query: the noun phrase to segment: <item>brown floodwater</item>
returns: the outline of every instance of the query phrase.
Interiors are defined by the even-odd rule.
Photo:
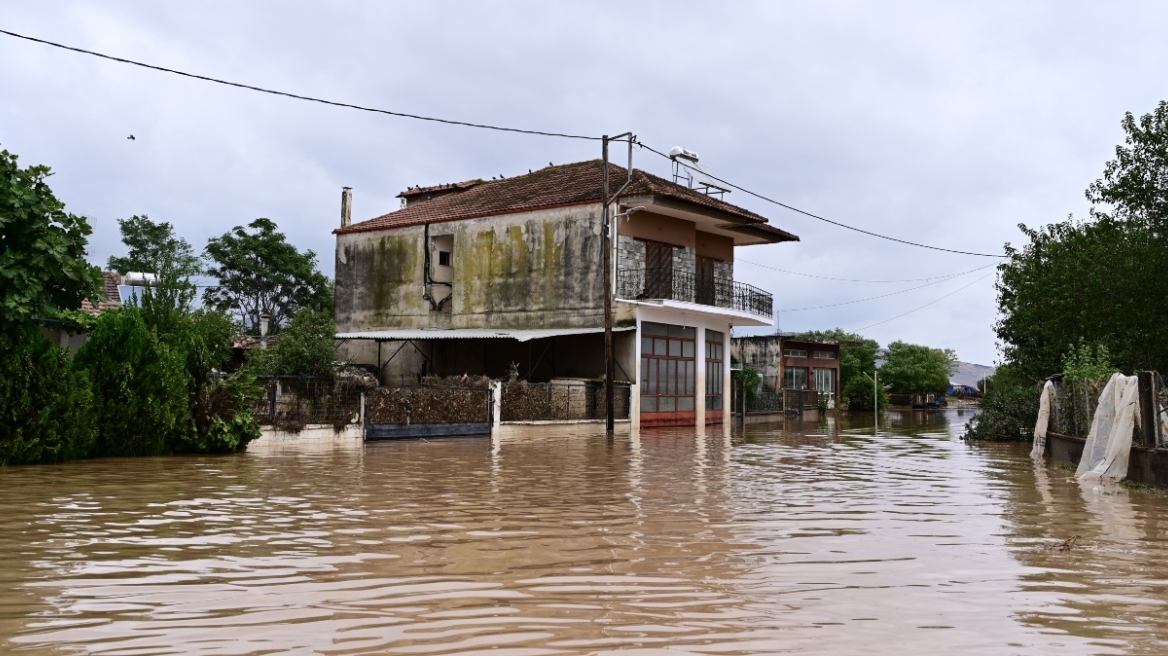
[[[1027,445],[968,445],[959,439],[965,417],[949,412],[888,414],[877,432],[869,416],[751,426],[730,431],[656,430],[607,438],[593,426],[524,429],[501,437],[361,444],[357,441],[262,445],[235,456],[98,460],[0,469],[0,652],[35,654],[416,654],[483,653],[517,655],[627,653],[973,654],[1168,653],[1168,495],[1116,486],[1079,486],[1064,469],[1030,463]],[[1070,550],[1051,548],[1078,534]]]

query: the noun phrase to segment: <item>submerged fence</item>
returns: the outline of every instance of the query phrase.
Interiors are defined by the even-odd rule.
[[[253,407],[253,414],[259,424],[293,432],[298,431],[310,424],[321,424],[330,425],[339,430],[347,425],[359,423],[361,419],[362,392],[368,387],[357,379],[349,378],[339,378],[335,380],[298,376],[274,376],[257,379],[264,388],[264,394]]]
[[[478,387],[431,386],[416,386],[412,387],[380,387],[368,393],[366,403],[366,422],[370,424],[405,426],[419,424],[478,424],[491,422],[491,392],[489,388]]]
[[[547,421],[596,420],[606,418],[605,387],[603,382],[555,380],[543,383],[531,383],[520,381],[503,383],[501,393],[501,421]],[[614,383],[615,419],[628,419],[630,415],[630,384]]]
[[[1100,397],[1108,382],[1104,379],[1068,380],[1060,377],[1052,378],[1054,394],[1052,400],[1049,430],[1059,434],[1085,438],[1089,433],[1094,416],[1099,405]],[[1151,448],[1168,446],[1168,387],[1159,372],[1147,371],[1138,374],[1140,412],[1133,436],[1133,444]]]
[[[747,396],[747,414],[759,414],[783,412],[798,412],[802,410],[818,408],[820,395],[823,394],[829,398],[828,393],[822,393],[816,390],[784,389],[777,392],[758,392],[753,397]]]

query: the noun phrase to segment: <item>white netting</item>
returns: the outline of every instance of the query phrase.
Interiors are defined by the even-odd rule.
[[[1053,383],[1048,380],[1043,387],[1040,399],[1040,405],[1037,422],[1034,431],[1034,436],[1032,450],[1030,455],[1034,459],[1042,458],[1044,454],[1048,428],[1051,412],[1051,406],[1054,387]]]
[[[1081,480],[1110,479],[1121,479],[1126,478],[1134,428],[1139,416],[1138,378],[1115,374],[1110,379],[1101,394],[1076,474]]]

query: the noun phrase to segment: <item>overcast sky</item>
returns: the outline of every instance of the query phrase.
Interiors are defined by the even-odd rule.
[[[992,253],[1021,238],[1016,224],[1039,225],[1088,212],[1083,193],[1121,142],[1123,112],[1146,113],[1166,97],[1168,3],[704,2],[49,2],[0,2],[0,28],[186,71],[389,110],[535,129],[600,135],[632,131],[659,150],[681,145],[698,152],[710,172],[796,207],[862,228],[946,248]],[[532,168],[599,157],[597,143],[481,131],[303,103],[132,67],[0,35],[0,146],[55,171],[51,186],[71,211],[91,218],[93,262],[122,252],[115,219],[140,213],[171,224],[198,249],[207,239],[260,216],[274,219],[295,244],[318,252],[322,269],[331,274],[341,186],[353,186],[355,221],[392,211],[405,187],[522,173]],[[993,258],[948,254],[882,241],[816,221],[735,192],[725,199],[760,213],[803,241],[737,249],[736,277],[774,293],[777,308],[793,309],[868,298],[921,285],[829,281],[791,275],[746,262],[839,279],[915,279],[965,271],[995,263]],[[996,306],[992,275],[923,309],[862,332],[886,345],[897,339],[955,349],[965,361],[989,364],[998,359],[992,327]],[[987,270],[879,300],[781,315],[781,329],[862,328],[921,307],[993,271]],[[668,162],[641,151],[634,165],[666,177]]]

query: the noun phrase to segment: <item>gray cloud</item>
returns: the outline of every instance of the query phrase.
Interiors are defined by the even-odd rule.
[[[6,29],[163,65],[284,90],[402,111],[540,129],[598,134],[630,130],[662,150],[678,144],[697,150],[714,173],[797,206],[863,228],[940,246],[993,253],[1020,237],[1016,223],[1036,225],[1087,212],[1082,193],[1122,138],[1119,123],[1124,111],[1147,112],[1165,95],[1160,69],[1168,54],[1160,29],[1168,12],[1162,4],[976,3],[665,3],[217,3],[1,2]],[[397,207],[396,193],[408,186],[503,174],[599,156],[596,144],[476,131],[312,105],[178,78],[0,37],[0,146],[55,169],[54,188],[71,210],[92,218],[94,261],[121,251],[114,219],[140,213],[171,222],[195,245],[260,215],[274,219],[299,246],[315,250],[330,273],[341,185],[355,187],[355,217],[369,218]],[[857,235],[735,193],[727,197],[804,238],[800,243],[741,249],[740,258],[788,269],[848,278],[913,278],[961,271],[986,263],[986,259],[925,251]],[[870,330],[883,344],[898,338],[956,349],[968,361],[994,360],[992,278],[907,317]],[[782,329],[859,328],[918,307],[973,280],[971,276],[878,301],[782,316]],[[772,291],[779,307],[802,307],[871,296],[913,286],[832,282],[796,277],[741,263],[737,277]],[[642,151],[635,164],[664,176],[667,164]]]

